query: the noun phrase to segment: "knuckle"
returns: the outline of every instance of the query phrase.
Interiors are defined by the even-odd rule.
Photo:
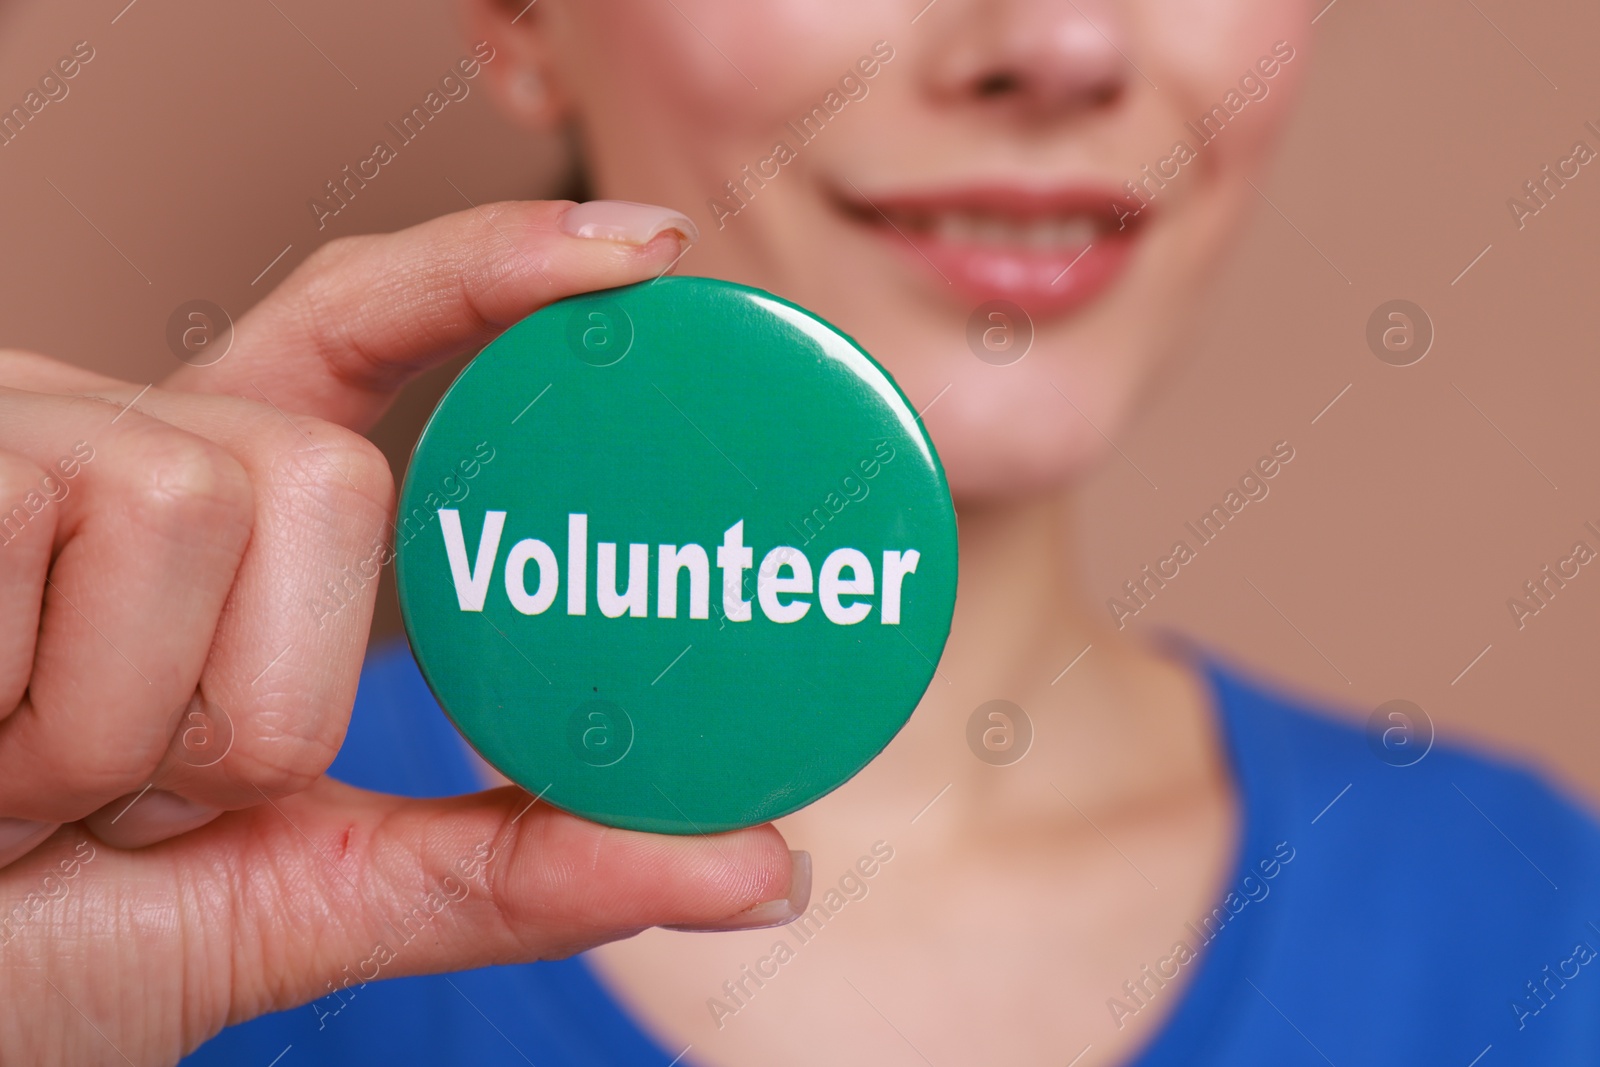
[[[280,703],[270,710],[258,709],[248,717],[241,736],[227,756],[226,764],[228,776],[274,797],[293,795],[307,789],[325,773],[337,754],[343,731],[343,718]]]
[[[608,829],[558,812],[530,810],[514,826],[515,809],[510,809],[495,840],[496,863],[490,871],[488,896],[496,911],[512,929],[555,929],[582,925],[585,918],[592,919],[593,899],[588,891],[595,860],[609,833]]]
[[[341,296],[371,283],[362,264],[370,262],[370,254],[381,237],[365,236],[338,237],[319,247],[297,271],[286,291],[291,312],[299,321],[304,333],[317,344],[328,350],[336,350],[350,343],[351,332],[347,313],[342,314],[339,309],[347,305]]]
[[[15,453],[0,451],[0,509],[7,507],[17,498],[24,496],[29,492],[37,489],[44,475],[44,471],[30,460]]]
[[[496,224],[514,228],[525,234],[556,231],[562,216],[576,204],[570,200],[516,201],[496,201],[482,206],[483,214]]]
[[[306,340],[332,369],[341,366],[349,352],[355,349],[358,332],[351,328],[348,314],[338,310],[347,303],[341,296],[362,283],[360,265],[373,237],[341,237],[328,242],[314,251],[284,286],[284,310]]]
[[[379,448],[361,435],[338,425],[308,416],[292,415],[280,434],[274,463],[275,479],[279,484],[309,491],[325,499],[330,506],[347,506],[354,497],[367,502],[377,514],[386,516],[393,504],[394,480],[387,459]]]
[[[230,773],[234,779],[245,782],[269,797],[279,798],[303,792],[318,780],[332,762],[333,755],[330,751],[307,759],[300,758],[311,753],[307,746],[295,746],[299,751],[289,752],[279,749],[270,754],[244,752],[230,757]]]
[[[159,761],[159,752],[145,751],[143,746],[124,744],[75,747],[69,752],[59,751],[46,756],[53,791],[60,796],[74,798],[76,806],[73,810],[57,812],[63,817],[80,818],[120,796],[136,790],[149,781]]]
[[[298,271],[312,277],[336,271],[351,257],[358,254],[365,243],[369,242],[372,238],[361,236],[340,236],[323,243],[308,256]]]
[[[173,432],[146,433],[126,465],[128,473],[120,488],[125,506],[139,525],[173,535],[190,535],[201,531],[211,541],[228,534],[247,535],[253,520],[253,495],[250,479],[243,466],[223,449],[199,437]]]

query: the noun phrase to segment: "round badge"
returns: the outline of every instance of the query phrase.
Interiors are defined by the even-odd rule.
[[[441,401],[414,451],[397,515],[397,579],[412,650],[434,695],[466,739],[491,765],[536,796],[585,818],[628,829],[687,834],[727,831],[775,819],[820,798],[861,770],[902,727],[934,676],[953,614],[957,572],[956,521],[942,467],[919,419],[890,376],[847,336],[810,312],[760,290],[709,279],[672,277],[557,302],[511,328],[473,360]]]

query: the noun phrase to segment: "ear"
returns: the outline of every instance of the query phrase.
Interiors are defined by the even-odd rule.
[[[470,42],[487,42],[494,50],[494,60],[483,64],[483,76],[502,113],[518,125],[535,132],[548,133],[561,128],[568,116],[567,105],[558,85],[554,65],[550,62],[548,18],[543,11],[550,0],[460,0],[464,23]]]

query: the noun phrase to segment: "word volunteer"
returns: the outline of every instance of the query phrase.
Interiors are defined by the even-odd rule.
[[[798,547],[782,546],[769,550],[755,568],[753,548],[744,544],[744,519],[727,528],[714,556],[722,578],[722,612],[730,623],[752,621],[752,602],[744,598],[745,572],[756,569],[756,600],[767,620],[781,624],[796,623],[808,615],[813,603],[798,597],[814,595],[827,621],[840,626],[864,622],[872,612],[871,596],[878,595],[881,624],[900,624],[903,580],[916,572],[921,553],[915,549],[882,552],[880,593],[871,559],[857,548],[841,547],[828,554],[814,578],[810,559]],[[469,562],[459,510],[441,508],[437,513],[458,604],[462,612],[483,612],[495,573],[507,512],[486,510],[475,559]],[[530,538],[517,541],[505,556],[502,586],[512,607],[523,615],[540,615],[553,605],[561,579],[556,555],[546,542]],[[680,575],[686,570],[689,577],[688,616],[692,619],[709,619],[710,559],[704,546],[691,544],[657,546],[656,618],[678,618]],[[595,601],[604,617],[649,617],[649,544],[629,544],[626,590],[616,591],[617,543],[603,542],[596,544]],[[568,516],[567,567],[567,615],[581,616],[588,614],[589,516],[577,512]],[[530,593],[528,564],[537,567],[537,584]]]

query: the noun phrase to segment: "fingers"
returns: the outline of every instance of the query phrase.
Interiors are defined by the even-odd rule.
[[[36,464],[14,452],[0,451],[0,694],[0,718],[6,717],[17,707],[27,689],[35,651],[41,605],[58,516],[50,498],[58,481]]]
[[[324,779],[311,792],[233,816],[161,849],[232,850],[216,903],[230,914],[250,916],[232,950],[237,975],[233,1017],[242,1018],[311,1001],[343,983],[563,956],[658,925],[729,928],[786,921],[801,912],[809,896],[809,862],[795,862],[777,831],[770,826],[708,837],[666,837],[605,828],[557,811],[512,788],[440,801],[413,801],[367,793]]]
[[[104,1062],[112,1047],[138,1062],[173,1062],[225,1026],[309,1002],[321,1014],[337,1009],[340,994],[377,979],[559,957],[657,925],[737,928],[793,918],[808,905],[810,865],[769,826],[709,837],[665,837],[606,829],[552,809],[514,788],[425,802],[363,792],[326,779],[301,795],[225,815],[195,832],[133,853],[98,846],[76,829],[65,830],[0,876],[0,938],[8,968],[19,983],[35,982],[53,1007],[35,1018],[37,1046],[6,1047],[21,1062],[35,1062],[47,1048],[54,1061]],[[151,1011],[120,1013],[106,1006],[130,990],[168,1024],[151,1030]]]
[[[0,383],[9,388],[42,393],[95,393],[104,390],[119,390],[126,387],[127,383],[34,353],[15,349],[0,349]]]
[[[0,816],[57,823],[81,818],[124,791],[141,788],[163,754],[206,664],[216,622],[250,537],[253,503],[246,473],[224,448],[140,413],[88,399],[0,391],[0,446],[20,452],[38,467],[55,472],[36,523],[48,510],[55,520],[55,558],[43,586],[42,609],[25,700],[0,725]]]
[[[60,511],[51,506],[56,483],[41,467],[15,452],[0,451],[0,719],[8,716],[18,707],[28,688],[37,641],[41,605]],[[0,867],[7,865],[44,841],[58,827],[56,822],[0,817]]]
[[[302,789],[322,775],[339,748],[354,698],[380,568],[387,563],[394,481],[378,449],[348,430],[257,402],[79,382],[101,399],[0,391],[0,442],[28,451],[0,469],[0,483],[25,482],[59,452],[72,471],[50,483],[61,497],[31,521],[38,545],[31,568],[16,564],[0,579],[33,591],[4,620],[10,665],[0,676],[17,712],[0,725],[0,815],[45,823],[84,819],[108,844],[134,848],[190,830],[218,814]],[[37,650],[11,632],[42,633]]]
[[[209,367],[181,369],[167,384],[174,389],[255,397],[258,391],[283,408],[363,431],[377,419],[396,390],[419,371],[485,345],[505,328],[545,304],[570,295],[648,280],[665,271],[680,255],[695,228],[688,219],[665,210],[558,202],[501,202],[447,216],[389,235],[341,239],[322,247],[237,325],[228,357]],[[569,227],[594,236],[573,236],[561,228],[570,211]],[[609,209],[617,218],[605,225]]]
[[[223,397],[199,399],[152,389],[138,407],[226,449],[244,468],[253,490],[253,530],[217,625],[194,703],[183,711],[171,749],[151,779],[156,789],[213,808],[238,808],[305,789],[327,769],[342,742],[356,690],[381,568],[389,561],[394,484],[387,462],[375,447],[349,430],[264,404]],[[186,830],[198,814],[167,804],[172,824]],[[142,800],[129,811],[129,818],[154,819]]]
[[[100,841],[115,848],[136,849],[174,837],[209,823],[223,813],[222,808],[196,801],[164,789],[152,787],[114,800],[86,817],[82,822]]]

